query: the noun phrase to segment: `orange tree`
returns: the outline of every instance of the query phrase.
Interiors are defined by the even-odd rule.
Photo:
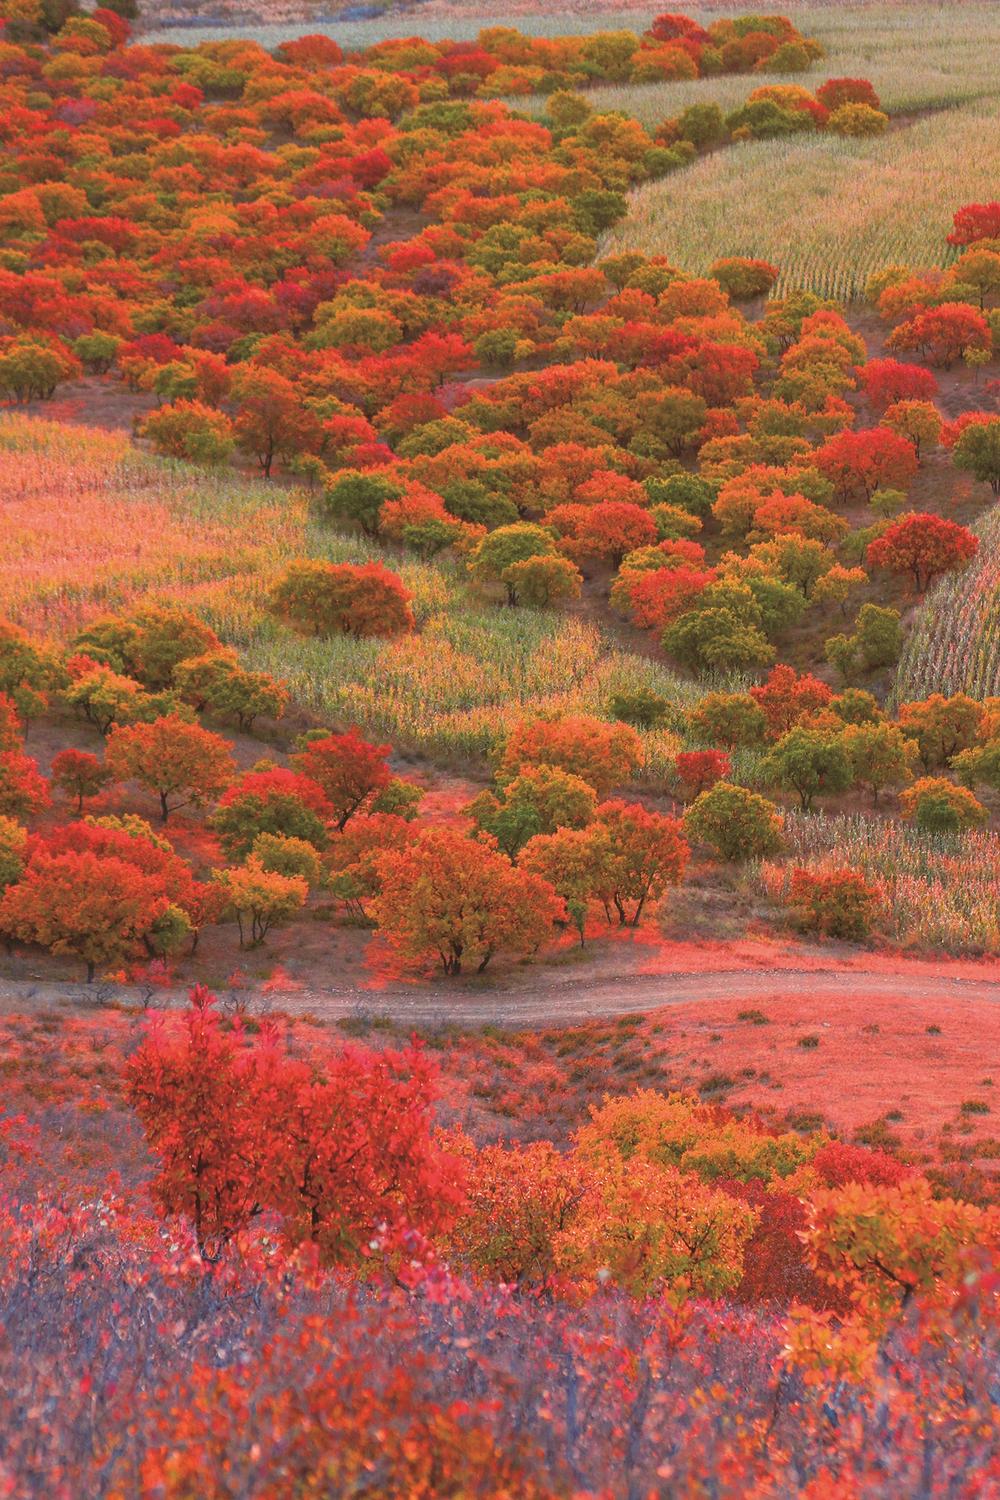
[[[601,795],[628,781],[641,765],[642,742],[635,730],[624,724],[610,724],[583,713],[558,718],[524,720],[511,731],[504,747],[500,771],[501,779],[511,779],[525,767],[546,765],[557,767],[581,778]]]
[[[358,565],[303,560],[292,562],[271,589],[269,604],[273,613],[297,630],[316,635],[392,636],[413,630],[415,621],[410,606],[410,596],[399,577],[379,563]]]
[[[175,715],[169,715],[149,723],[117,727],[108,738],[105,760],[108,770],[119,781],[134,780],[158,796],[162,823],[167,823],[170,812],[186,805],[199,805],[220,795],[232,780],[236,768],[230,745],[224,738]]]
[[[601,803],[596,812],[597,823],[607,832],[610,859],[603,867],[603,881],[598,881],[598,893],[614,904],[621,925],[637,926],[647,901],[659,899],[667,888],[682,881],[690,851],[679,821],[648,810],[640,805],[614,800]]]
[[[153,952],[158,923],[173,947],[174,938],[186,936],[191,930],[183,914],[169,903],[157,878],[116,857],[102,857],[90,852],[51,854],[39,850],[29,861],[20,880],[8,887],[0,903],[0,930],[9,938],[49,948],[54,954],[69,953],[79,956],[86,964],[88,982],[92,980],[98,966],[111,968],[135,956],[147,942]]]
[[[420,962],[435,958],[447,975],[459,975],[465,963],[472,963],[482,973],[496,952],[503,950],[522,955],[534,952],[550,937],[553,923],[562,915],[563,904],[546,880],[512,866],[504,855],[452,828],[431,826],[419,831],[405,847],[385,853],[377,862],[381,891],[373,906],[379,930],[406,959]]]
[[[879,1322],[902,1310],[915,1296],[937,1302],[955,1297],[980,1256],[1000,1250],[1000,1210],[935,1196],[923,1178],[914,1178],[892,1185],[852,1182],[839,1188],[815,1190],[809,1197],[805,1245],[815,1271],[832,1286],[841,1289],[865,1315]]]

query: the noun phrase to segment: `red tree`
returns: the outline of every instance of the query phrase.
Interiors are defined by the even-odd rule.
[[[944,303],[920,312],[894,330],[887,341],[887,347],[905,350],[920,350],[933,364],[948,367],[970,350],[991,351],[992,337],[990,326],[983,314],[969,303]]]
[[[482,973],[496,952],[504,949],[523,956],[534,952],[550,934],[553,923],[563,915],[563,904],[546,880],[512,866],[506,856],[455,829],[441,826],[422,829],[408,846],[387,853],[377,862],[381,891],[374,906],[380,930],[406,959],[423,962],[437,960],[447,975],[457,975],[469,961]]]
[[[435,1092],[433,1069],[418,1048],[376,1053],[350,1047],[314,1063],[289,1056],[273,1027],[248,1038],[239,1027],[223,1027],[212,997],[201,986],[191,993],[192,1004],[179,1026],[151,1025],[143,1042],[126,1066],[126,1089],[160,1165],[152,1189],[164,1212],[188,1215],[203,1253],[212,1255],[265,1209],[279,1214],[288,1244],[315,1243],[326,1264],[362,1257],[377,1229],[410,1226],[433,1232],[446,1225],[461,1201],[461,1170],[435,1137],[432,1107]]]
[[[765,683],[751,688],[750,695],[763,711],[770,736],[777,740],[809,714],[827,706],[833,695],[831,688],[824,682],[809,674],[798,675],[792,667],[778,664],[771,671]]]
[[[50,800],[47,783],[39,772],[36,761],[26,756],[17,749],[0,752],[0,815],[22,820],[35,816],[49,805]]]
[[[964,526],[936,515],[927,513],[916,513],[901,518],[867,547],[866,559],[870,565],[898,573],[910,573],[918,592],[924,592],[935,576],[967,564],[976,553],[979,543],[977,537]]]
[[[880,413],[897,402],[905,400],[933,400],[939,389],[938,382],[932,372],[919,365],[905,363],[892,359],[870,360],[859,372],[860,385],[871,404]]]
[[[601,795],[629,781],[641,763],[643,744],[635,730],[626,724],[610,724],[593,717],[582,715],[565,715],[557,719],[532,719],[523,721],[513,728],[506,743],[501,769],[504,779],[514,779],[525,767],[544,765],[556,766],[582,778]]]
[[[948,243],[957,246],[973,244],[984,239],[1000,239],[1000,202],[993,201],[989,203],[972,203],[963,206],[956,211],[953,218],[953,230],[947,237]]]
[[[692,798],[720,780],[728,780],[730,772],[730,757],[723,751],[711,750],[680,752],[675,759],[675,771],[684,788],[685,794]]]
[[[649,29],[650,35],[659,41],[669,41],[687,39],[697,42],[708,42],[709,34],[696,22],[684,14],[662,13],[654,18]]]
[[[372,744],[364,740],[354,728],[347,732],[312,741],[305,750],[293,758],[293,765],[322,789],[333,811],[333,817],[339,831],[343,830],[349,819],[391,782],[391,774],[386,758],[390,752],[391,746]]]
[[[831,113],[846,104],[863,104],[874,110],[880,110],[881,106],[878,94],[868,79],[846,78],[829,79],[817,89],[815,96]]]
[[[256,458],[264,478],[270,478],[274,457],[289,458],[317,444],[320,439],[320,426],[313,414],[302,404],[299,393],[293,382],[275,371],[262,366],[248,365],[235,378],[232,395],[236,406],[235,429],[237,440],[242,448]]]
[[[61,825],[32,840],[29,847],[32,858],[36,852],[53,856],[67,853],[92,855],[99,859],[115,859],[134,867],[138,873],[153,880],[157,892],[172,906],[179,908],[186,915],[193,937],[192,950],[196,946],[199,930],[218,916],[219,902],[215,888],[197,880],[190,865],[164,841],[136,827],[84,821]]]
[[[906,489],[918,470],[916,453],[912,444],[892,431],[879,427],[856,432],[844,431],[829,439],[813,456],[816,467],[832,482],[843,499],[863,497],[867,499],[879,488]]]
[[[810,1164],[825,1187],[841,1187],[851,1182],[893,1186],[913,1175],[910,1168],[885,1152],[852,1145],[841,1141],[832,1141],[817,1152]]]
[[[23,742],[23,728],[14,701],[5,693],[0,690],[0,752],[19,750]]]
[[[612,603],[617,606],[621,595],[625,595],[633,622],[641,628],[661,629],[689,609],[715,577],[714,571],[681,566],[660,568],[649,571],[623,574],[612,590]]]
[[[647,510],[626,501],[611,501],[594,505],[581,520],[571,539],[571,549],[574,555],[590,555],[609,561],[617,567],[628,552],[657,541],[657,531],[655,522]]]

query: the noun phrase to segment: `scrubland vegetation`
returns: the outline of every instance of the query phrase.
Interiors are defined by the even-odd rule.
[[[472,36],[332,37],[133,44],[126,0],[84,15],[60,0],[0,2],[0,914],[2,1484],[10,1494],[228,1500],[286,1496],[527,1497],[979,1495],[1000,1482],[995,1381],[1000,1202],[991,1119],[1000,944],[996,503],[1000,490],[1000,228],[987,18],[865,11],[849,36],[841,15],[647,17],[635,28],[485,26]],[[517,1030],[518,1002],[530,994],[546,1029]]]

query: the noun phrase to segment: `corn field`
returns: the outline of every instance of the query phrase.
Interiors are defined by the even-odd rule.
[[[515,720],[534,711],[604,713],[611,694],[645,688],[677,704],[692,700],[698,690],[655,663],[617,649],[596,625],[554,612],[488,606],[470,588],[462,564],[447,560],[422,563],[356,536],[340,535],[311,517],[306,495],[227,472],[215,474],[143,455],[125,437],[13,415],[0,419],[5,501],[0,517],[0,612],[44,638],[64,641],[97,615],[126,608],[146,597],[165,597],[194,609],[239,650],[247,665],[286,680],[297,703],[332,720],[349,722],[406,748],[448,761],[488,757]],[[276,623],[264,608],[271,580],[290,558],[306,555],[341,562],[381,561],[400,574],[412,597],[417,633],[394,641],[305,638]],[[679,741],[664,731],[645,733],[644,780],[662,783]]]
[[[772,899],[783,902],[795,866],[816,869],[848,866],[861,872],[879,890],[878,930],[882,936],[906,949],[977,953],[1000,952],[1000,836],[992,832],[976,831],[953,837],[927,835],[898,822],[878,821],[854,815],[828,817],[788,814],[785,829],[789,853],[786,862],[759,865],[755,880]]]
[[[825,57],[807,74],[728,76],[664,84],[598,88],[587,93],[595,109],[620,109],[652,125],[694,102],[718,102],[725,110],[739,106],[752,86],[769,82],[799,82],[811,88],[828,76],[862,76],[870,79],[891,111],[918,109],[945,102],[958,103],[1000,93],[994,53],[1000,40],[1000,15],[993,4],[910,4],[874,7],[784,4],[777,8],[824,47]],[[398,10],[384,16],[354,21],[323,22],[322,17],[286,24],[207,24],[169,27],[156,32],[154,40],[186,46],[247,36],[268,50],[307,31],[330,34],[346,49],[367,47],[400,33]],[[577,12],[555,7],[510,16],[509,24],[527,34],[539,36],[622,30],[644,31],[657,7],[624,6],[617,10],[600,6]],[[454,3],[448,16],[414,15],[412,30],[429,39],[473,40],[483,27],[499,23],[481,0],[470,0],[461,13]],[[719,8],[685,4],[683,12],[707,24],[719,17]],[[539,114],[546,102],[541,96],[513,101],[515,107]]]
[[[261,576],[304,548],[306,509],[302,499],[227,472],[216,474],[148,458],[123,436],[6,414],[0,420],[0,453],[4,474],[4,503],[0,516],[0,610],[35,634],[62,640],[98,613],[118,609],[153,592],[180,599],[210,580],[230,580]]]
[[[892,700],[894,704],[940,692],[947,694],[963,691],[978,698],[1000,694],[1000,508],[993,508],[974,528],[980,536],[980,550],[968,569],[943,577],[929,592],[915,620],[898,667]]]
[[[605,254],[629,250],[662,255],[691,271],[702,272],[719,256],[747,255],[771,260],[783,271],[778,292],[801,286],[845,302],[859,298],[872,271],[898,262],[926,267],[946,264],[954,256],[945,240],[956,205],[991,198],[1000,172],[1000,116],[994,103],[982,102],[929,116],[874,140],[847,140],[822,134],[747,143],[703,158],[685,170],[634,191],[628,217],[605,238]]]
[[[201,610],[223,637],[236,643],[247,666],[285,678],[295,700],[321,717],[351,722],[400,746],[449,763],[488,759],[516,721],[532,713],[584,713],[604,715],[610,695],[643,687],[676,702],[690,701],[698,690],[655,664],[611,648],[597,627],[589,623],[541,611],[459,608],[457,595],[451,609],[425,619],[415,634],[387,642],[342,637],[325,639],[294,635],[252,608],[241,611],[239,600],[205,591]],[[645,752],[642,780],[662,783],[679,746],[678,738],[665,731],[643,732]]]

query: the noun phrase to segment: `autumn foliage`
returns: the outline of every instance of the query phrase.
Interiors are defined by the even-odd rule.
[[[978,546],[978,538],[961,524],[930,514],[913,514],[902,518],[891,526],[867,548],[867,559],[872,565],[911,576],[916,591],[924,592],[935,577],[966,564],[975,556]]]
[[[620,1017],[537,1036],[493,1025],[457,1032],[455,1015],[497,1019],[490,992],[526,964],[567,1018],[596,972],[611,986],[666,971],[676,936],[811,942],[871,945],[889,935],[893,904],[944,901],[977,858],[984,951],[996,949],[994,795],[1000,786],[1000,704],[928,678],[918,699],[894,681],[918,595],[949,573],[958,618],[992,587],[984,488],[1000,491],[1000,423],[994,414],[1000,205],[964,204],[931,270],[889,266],[868,281],[885,355],[870,361],[858,318],[751,256],[705,257],[705,273],[615,245],[636,190],[747,140],[878,135],[889,122],[868,79],[798,82],[822,50],[782,15],[656,16],[647,29],[537,35],[489,24],[468,40],[406,36],[344,46],[318,33],[266,49],[246,38],[177,46],[130,38],[131,0],[80,12],[72,0],[7,0],[0,18],[0,401],[11,407],[113,414],[105,453],[68,429],[58,464],[33,411],[10,414],[4,438],[12,530],[0,627],[0,937],[33,1011],[4,1025],[5,1112],[0,1117],[0,1377],[4,1492],[191,1500],[196,1496],[556,1497],[970,1495],[997,1485],[999,1219],[988,1139],[964,1128],[988,1108],[988,1074],[941,1139],[907,1155],[882,1117],[847,1141],[745,1058],[688,1092],[674,1020]],[[698,81],[699,100],[650,125],[603,104],[600,90]],[[426,1047],[393,1036],[397,1018],[419,986],[441,1014]],[[75,975],[101,981],[86,1014],[63,1016],[48,996]],[[741,1010],[695,1044],[714,1060],[765,1013]],[[720,75],[746,75],[729,110],[711,102]]]
[[[290,1056],[273,1030],[247,1040],[239,1028],[224,1028],[212,995],[196,988],[181,1028],[152,1027],[126,1069],[127,1090],[160,1163],[152,1190],[164,1212],[189,1216],[202,1253],[215,1253],[258,1216],[269,1211],[278,1214],[288,1244],[312,1243],[327,1264],[360,1257],[375,1230],[387,1224],[435,1231],[445,1224],[459,1199],[460,1168],[434,1140],[432,1126],[433,1072],[419,1050],[378,1055],[344,1048],[323,1070]]]

